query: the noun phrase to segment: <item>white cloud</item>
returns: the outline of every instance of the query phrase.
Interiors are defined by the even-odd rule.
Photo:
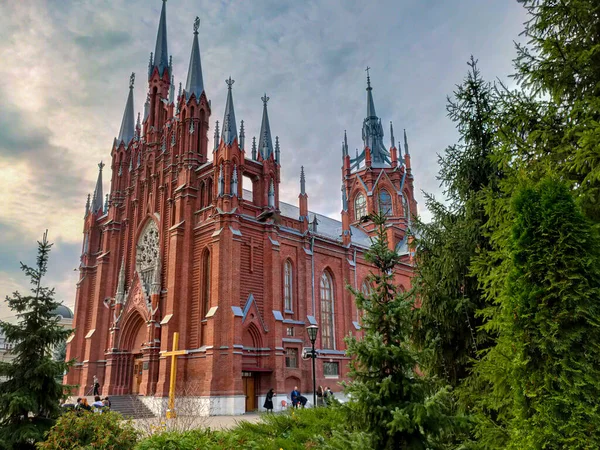
[[[365,66],[370,65],[377,111],[385,125],[393,120],[397,139],[405,127],[408,133],[416,188],[439,194],[436,154],[457,140],[454,128],[446,117],[445,98],[463,78],[470,53],[479,58],[483,75],[489,79],[511,73],[512,39],[516,39],[524,18],[520,5],[502,0],[448,2],[383,0],[374,2],[342,0],[294,2],[266,1],[241,2],[182,0],[167,3],[169,49],[173,56],[176,82],[185,81],[192,38],[192,21],[197,14],[201,17],[200,40],[205,86],[213,108],[211,123],[222,120],[226,89],[224,81],[230,74],[236,81],[234,95],[237,119],[245,119],[247,143],[260,129],[261,95],[267,91],[272,132],[280,137],[282,152],[281,199],[296,204],[300,164],[305,166],[310,208],[337,217],[340,209],[340,143],[347,128],[351,151],[361,145],[361,126],[365,111]],[[66,267],[77,266],[85,195],[93,190],[99,159],[108,160],[113,137],[117,135],[126,98],[129,73],[136,72],[135,108],[140,112],[145,97],[147,57],[153,49],[161,1],[119,0],[108,2],[4,2],[0,8],[0,76],[3,80],[0,140],[0,223],[18,228],[21,240],[34,242],[47,227],[54,238],[73,246],[56,254],[65,270],[49,277],[65,299],[74,297],[76,274]],[[4,258],[0,264],[0,295],[20,284]],[[423,215],[423,197],[417,195]],[[105,191],[110,177],[105,175]]]

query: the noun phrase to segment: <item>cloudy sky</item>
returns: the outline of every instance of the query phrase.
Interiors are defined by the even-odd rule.
[[[526,16],[515,0],[255,0],[249,1],[169,0],[167,6],[168,50],[172,54],[176,84],[186,79],[195,16],[201,17],[200,42],[205,89],[213,104],[212,128],[215,120],[222,121],[228,75],[235,79],[234,94],[236,117],[245,121],[247,140],[259,133],[263,91],[271,98],[269,106],[272,134],[280,136],[282,167],[281,199],[293,203],[297,202],[299,166],[305,165],[310,208],[338,219],[341,206],[340,191],[341,139],[346,128],[351,152],[361,145],[361,125],[366,112],[365,67],[370,66],[376,110],[384,125],[393,121],[397,137],[405,127],[408,133],[416,188],[439,195],[436,155],[456,140],[456,133],[445,112],[446,97],[466,74],[468,56],[474,54],[486,79],[505,79],[511,72],[514,45]],[[87,193],[93,192],[99,160],[108,161],[113,138],[118,134],[131,72],[136,72],[135,110],[142,110],[149,53],[154,49],[161,0],[25,0],[0,2],[0,264],[0,297],[29,287],[19,268],[19,261],[34,263],[36,242],[46,228],[54,244],[47,283],[57,289],[57,298],[72,307],[82,238],[83,213]],[[2,301],[0,318],[11,315]],[[428,218],[419,193],[420,213]],[[110,177],[105,174],[105,192]]]

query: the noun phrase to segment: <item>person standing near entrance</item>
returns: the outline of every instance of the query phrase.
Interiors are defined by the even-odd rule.
[[[300,402],[300,393],[297,386],[296,385],[290,395],[292,405],[295,409],[297,407],[299,402]]]
[[[264,407],[267,411],[272,413],[273,411],[273,396],[275,396],[274,390],[275,389],[271,388],[266,395],[266,398],[264,403]]]
[[[99,381],[96,375],[94,375],[93,378],[93,395],[96,396],[100,395],[99,390],[100,392],[100,386]]]

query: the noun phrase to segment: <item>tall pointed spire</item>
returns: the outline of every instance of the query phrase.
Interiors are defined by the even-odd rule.
[[[263,113],[260,134],[259,139],[258,151],[262,154],[263,159],[267,159],[273,152],[273,147],[267,109],[267,103],[270,99],[265,95],[261,99],[263,102]]]
[[[367,118],[376,117],[377,117],[376,113],[373,99],[372,94],[372,89],[370,81],[370,77],[369,73],[370,67],[367,67],[366,71],[367,73],[367,83],[368,85],[366,89],[367,91]]]
[[[404,144],[405,154],[409,155],[409,149],[408,145],[407,140],[406,130],[404,128]]]
[[[395,141],[393,129],[392,121],[390,121],[390,134],[391,148],[394,148],[395,146]]]
[[[126,146],[134,138],[135,132],[135,121],[133,99],[133,90],[135,78],[135,73],[132,73],[130,77],[129,88],[129,92],[125,108],[121,126],[117,141],[119,145],[122,141]]]
[[[302,195],[306,194],[305,178],[304,167],[305,166],[301,166],[300,183],[300,194]]]
[[[93,197],[92,204],[92,213],[96,214],[103,211],[103,198],[102,175],[102,171],[105,164],[102,162],[98,163],[99,171],[96,185]]]
[[[228,92],[225,110],[224,115],[222,132],[221,136],[223,141],[224,141],[225,145],[231,145],[237,137],[237,129],[234,108],[232,96],[232,86],[235,82],[230,78],[225,81],[228,86]]]
[[[149,71],[149,76],[151,76],[155,66],[158,70],[158,75],[162,77],[164,72],[169,69],[169,51],[167,48],[167,0],[163,0],[163,5],[160,14],[160,18],[158,22],[158,31],[156,34],[156,46],[154,49],[154,61],[152,61],[152,66]]]
[[[166,7],[166,0],[163,0],[157,35],[154,57],[149,75],[151,75],[154,67],[158,68],[159,76],[162,76],[165,70],[169,68],[169,61],[167,43]]]
[[[356,159],[351,161],[352,167],[357,167],[366,157],[365,149],[368,147],[370,151],[373,167],[384,167],[391,164],[390,155],[383,142],[384,133],[381,121],[376,115],[373,98],[369,72],[370,68],[367,66],[367,116],[363,122],[362,136],[364,144],[364,149],[360,156]]]
[[[186,99],[189,99],[192,94],[195,94],[197,101],[204,90],[199,46],[198,39],[198,31],[200,24],[200,19],[196,17],[193,25],[194,31],[194,35],[187,80],[185,89]]]

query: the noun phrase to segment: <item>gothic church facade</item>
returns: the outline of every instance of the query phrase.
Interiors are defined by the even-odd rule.
[[[171,360],[162,354],[172,348],[174,332],[180,332],[179,347],[186,353],[178,358],[176,385],[190,395],[213,401],[212,414],[239,414],[262,406],[261,397],[272,387],[283,394],[298,385],[305,394],[312,390],[312,362],[301,358],[303,349],[310,346],[305,326],[318,324],[316,382],[339,391],[338,382],[347,378],[347,359],[343,338],[350,333],[360,333],[360,314],[346,285],[368,292],[370,265],[363,259],[375,227],[364,217],[373,211],[384,211],[388,216],[388,240],[403,256],[394,276],[397,284],[408,289],[413,267],[406,234],[416,207],[408,146],[404,134],[404,154],[396,147],[392,128],[389,148],[384,145],[382,124],[376,113],[371,84],[368,77],[366,118],[363,123],[363,150],[351,158],[345,136],[342,146],[342,207],[340,221],[310,211],[303,169],[300,174],[298,203],[294,205],[280,201],[280,147],[278,137],[272,138],[268,114],[268,97],[262,97],[262,124],[259,138],[246,143],[243,120],[238,129],[233,103],[233,80],[229,79],[221,130],[214,122],[214,148],[208,148],[208,135],[212,109],[204,88],[196,19],[186,85],[175,95],[171,62],[167,50],[166,4],[163,0],[155,51],[148,66],[148,91],[143,117],[134,117],[132,76],[121,127],[111,149],[111,176],[109,193],[103,198],[102,162],[93,196],[88,198],[85,214],[80,272],[76,293],[74,332],[67,345],[67,358],[77,361],[65,377],[65,382],[79,386],[78,395],[86,394],[96,374],[106,395],[168,396]]]

